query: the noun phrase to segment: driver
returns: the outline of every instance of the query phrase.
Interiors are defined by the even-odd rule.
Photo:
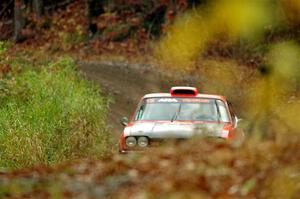
[[[199,118],[201,114],[201,113],[200,109],[199,104],[193,103],[189,104],[182,104],[182,107],[179,114],[178,119],[181,120],[199,120]]]

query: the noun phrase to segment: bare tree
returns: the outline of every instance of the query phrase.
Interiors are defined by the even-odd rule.
[[[43,14],[44,8],[44,4],[43,0],[32,0],[32,7],[34,12],[36,13],[37,17],[41,17]]]
[[[86,0],[86,10],[88,21],[88,28],[89,36],[93,36],[97,31],[97,26],[95,22],[94,23],[93,18],[98,16],[104,13],[104,7],[103,9],[104,0]]]
[[[18,42],[24,39],[24,36],[22,34],[22,29],[24,28],[25,24],[25,16],[24,18],[25,10],[26,6],[25,5],[24,0],[14,0],[14,36],[13,36],[15,41]]]

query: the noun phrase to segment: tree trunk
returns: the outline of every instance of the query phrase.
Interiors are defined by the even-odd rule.
[[[92,37],[97,31],[97,25],[93,20],[93,18],[98,16],[104,13],[103,5],[104,1],[105,0],[86,0],[86,10],[88,21],[88,28],[89,36]]]
[[[207,0],[190,0],[186,1],[188,2],[188,6],[189,8],[198,7],[196,6],[209,2]]]
[[[43,0],[32,0],[32,7],[34,12],[36,13],[37,17],[41,17],[43,14],[44,9],[43,8]]]
[[[14,3],[14,35],[13,37],[16,42],[19,42],[23,40],[24,38],[24,36],[22,34],[22,29],[24,28],[25,24],[25,19],[24,15],[26,6],[25,7],[24,0],[15,0]]]

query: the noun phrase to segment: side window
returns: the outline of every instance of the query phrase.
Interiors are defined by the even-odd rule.
[[[221,121],[225,122],[229,122],[230,121],[229,116],[227,110],[227,109],[224,102],[220,100],[217,100],[217,103],[220,114],[220,117]]]
[[[136,120],[140,120],[142,117],[144,111],[145,105],[146,104],[142,104],[139,109],[136,115],[135,121]]]
[[[232,102],[228,102],[229,110],[231,117],[234,123],[236,122],[235,119],[236,119],[236,115],[234,114],[233,107],[231,103]]]

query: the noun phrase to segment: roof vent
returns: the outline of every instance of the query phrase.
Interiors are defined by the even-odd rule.
[[[180,87],[172,87],[170,90],[171,95],[174,96],[196,96],[198,93],[198,89],[194,87],[178,86]]]

